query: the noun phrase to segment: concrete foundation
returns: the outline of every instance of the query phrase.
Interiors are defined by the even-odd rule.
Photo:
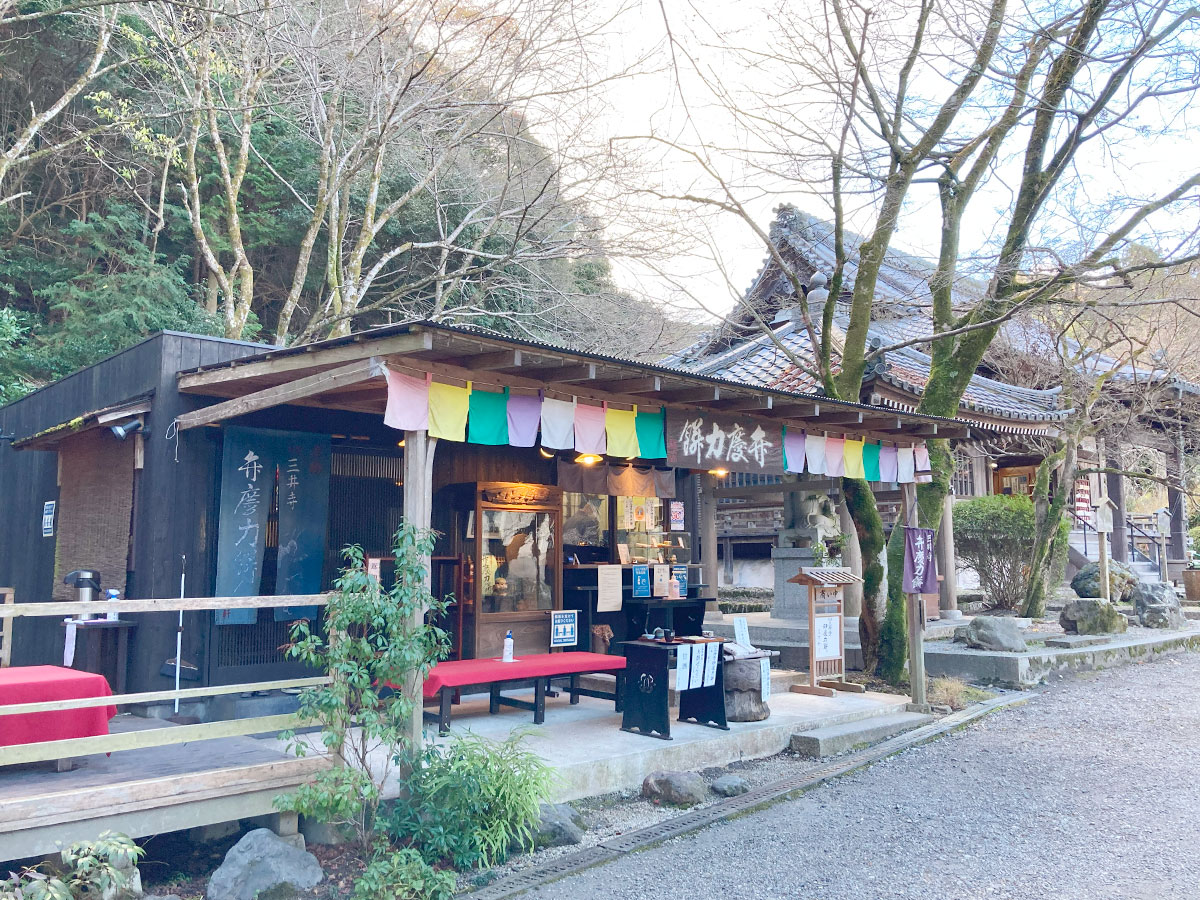
[[[931,676],[954,676],[969,682],[992,684],[1019,689],[1028,689],[1045,682],[1052,674],[1110,668],[1162,653],[1200,649],[1200,630],[1178,631],[1140,630],[1116,636],[1101,644],[1073,648],[1033,647],[1024,653],[969,650],[964,645],[945,642],[927,643],[925,653],[926,672]]]

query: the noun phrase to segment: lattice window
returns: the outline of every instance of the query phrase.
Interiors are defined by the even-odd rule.
[[[955,469],[952,479],[952,485],[955,496],[964,498],[975,496],[974,483],[974,469],[973,458],[961,448],[955,448],[952,453],[955,465]]]

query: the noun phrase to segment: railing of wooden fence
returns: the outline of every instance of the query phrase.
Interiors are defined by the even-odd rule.
[[[285,730],[305,724],[289,713],[168,727],[0,747],[0,765],[50,761],[99,753],[106,753]],[[0,605],[0,653],[8,660],[14,619],[21,617],[54,617],[113,612],[118,613],[168,612],[326,605],[327,595],[297,595],[156,599],[134,599],[100,602],[13,603],[11,590],[0,588],[0,593],[8,591]],[[105,706],[119,706],[289,688],[302,688],[328,683],[328,675],[281,680],[121,694],[111,696],[0,705],[0,729],[4,716]]]

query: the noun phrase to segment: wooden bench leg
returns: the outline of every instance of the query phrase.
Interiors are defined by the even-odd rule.
[[[578,693],[579,685],[579,675],[575,674],[570,676],[570,685],[569,689],[570,697],[570,704],[575,705],[580,702]]]
[[[543,678],[537,678],[535,685],[535,699],[534,724],[540,725],[544,724],[545,714],[546,685],[549,679]]]
[[[448,688],[442,688],[439,693],[439,733],[442,735],[447,735],[450,729],[451,711],[451,703],[455,692]]]
[[[500,702],[500,687],[497,683],[490,684],[490,694],[489,713],[494,715],[499,712]]]

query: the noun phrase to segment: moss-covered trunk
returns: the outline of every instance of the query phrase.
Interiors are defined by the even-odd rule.
[[[1072,494],[1077,464],[1077,454],[1073,439],[1069,439],[1058,451],[1042,461],[1038,468],[1033,495],[1035,514],[1035,540],[1030,559],[1030,574],[1021,615],[1035,619],[1044,615],[1047,593],[1055,561],[1065,550],[1066,537],[1063,533],[1062,524],[1068,497]],[[1052,497],[1052,480],[1057,468],[1057,482]]]
[[[865,672],[874,672],[878,660],[878,650],[880,642],[880,592],[884,575],[880,557],[884,547],[884,533],[883,524],[868,482],[862,479],[842,478],[842,486],[847,506],[857,534],[862,558],[863,576],[863,606],[859,621],[859,632]]]

